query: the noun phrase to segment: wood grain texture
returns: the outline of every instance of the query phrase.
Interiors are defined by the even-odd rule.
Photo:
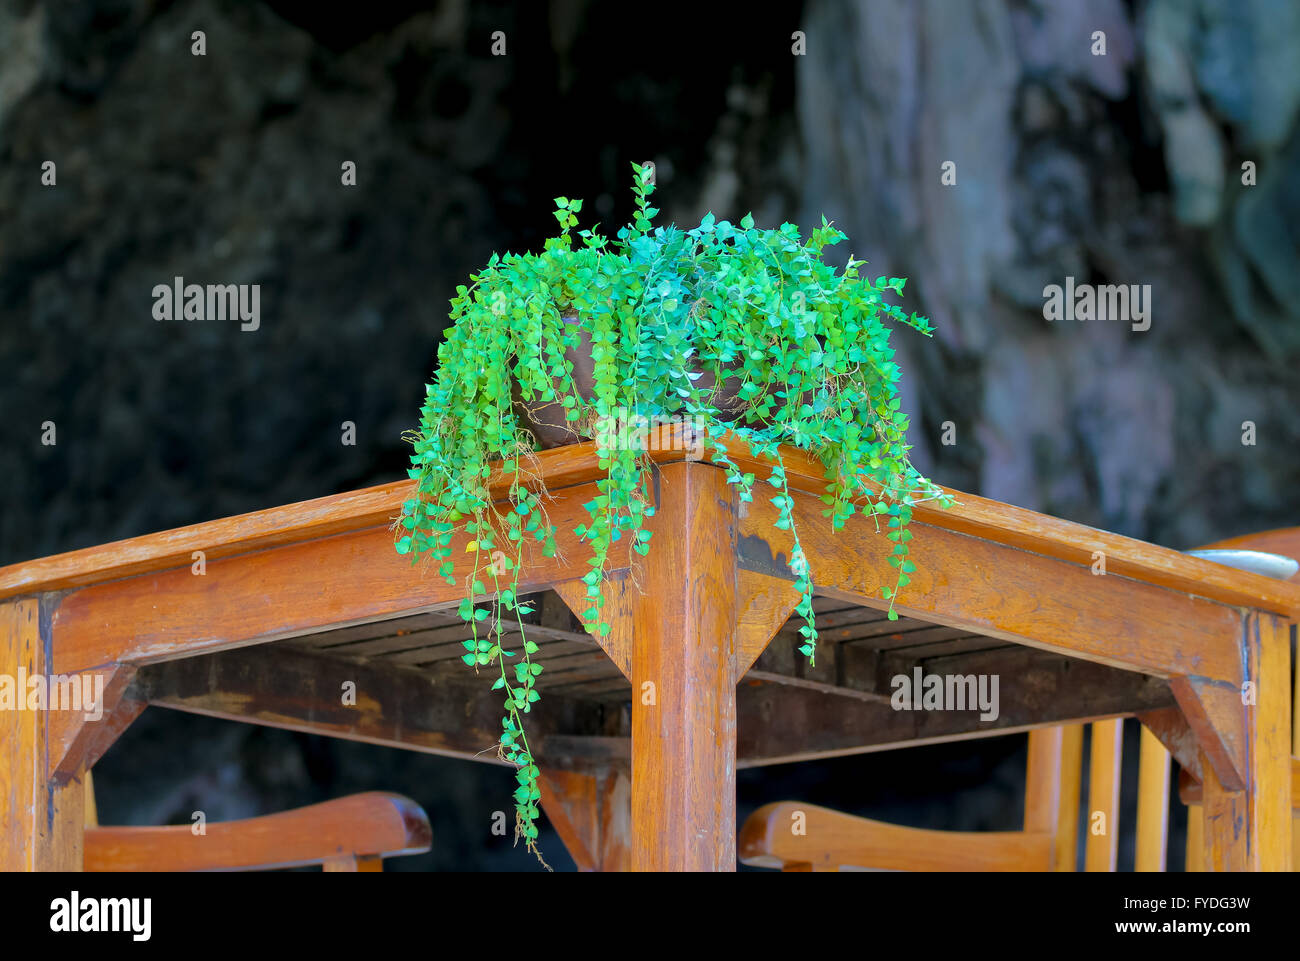
[[[1122,719],[1092,723],[1091,731],[1087,831],[1085,846],[1085,872],[1114,872],[1117,868],[1119,825],[1119,794],[1122,753]]]
[[[787,801],[766,805],[746,819],[739,837],[739,858],[747,865],[778,868],[803,865],[802,870],[834,870],[843,866],[904,871],[1047,871],[1051,865],[1051,834],[1018,832],[948,832],[901,827],[798,802]]]
[[[630,680],[633,627],[632,607],[635,595],[639,590],[635,575],[640,565],[633,565],[630,569],[610,576],[600,586],[602,600],[601,621],[610,625],[609,634],[594,638],[623,675]],[[579,579],[553,584],[554,591],[567,605],[580,622],[591,605],[587,597],[587,585]]]
[[[544,769],[539,782],[544,812],[561,838],[580,871],[624,871],[629,869],[631,787],[627,772],[621,769],[604,768],[591,773]]]
[[[1203,799],[1203,787],[1201,781],[1193,777],[1188,771],[1180,769],[1178,780],[1178,792],[1180,801],[1187,805],[1196,805],[1201,803]],[[1293,756],[1290,760],[1291,795],[1293,812],[1300,812],[1300,758]]]
[[[1038,834],[1054,834],[1058,829],[1061,813],[1063,761],[1063,725],[1029,731],[1027,757],[1025,797],[1024,832]]]
[[[1079,723],[1125,715],[1132,712],[1172,706],[1173,700],[1165,681],[1088,662],[1072,661],[1039,650],[1012,647],[1008,652],[983,652],[925,664],[927,673],[1001,674],[998,718],[983,721],[978,711],[895,711],[886,698],[865,700],[847,696],[853,692],[834,693],[781,683],[754,682],[752,673],[740,683],[737,765],[747,767],[853,754],[923,743],[935,743],[1021,732],[1068,722]]]
[[[1290,871],[1292,864],[1291,808],[1292,774],[1289,752],[1290,732],[1290,686],[1289,633],[1284,622],[1267,614],[1251,614],[1246,617],[1245,640],[1249,676],[1254,688],[1254,703],[1245,704],[1246,778],[1241,790],[1223,784],[1215,771],[1202,764],[1203,864],[1206,871]]]
[[[1239,610],[1163,587],[1112,574],[1097,576],[1089,567],[914,522],[910,557],[918,566],[895,609],[901,614],[1019,644],[1042,647],[1119,667],[1160,675],[1186,674],[1240,683],[1242,662],[1232,640],[1239,635]],[[816,584],[823,594],[882,608],[881,588],[895,584],[896,573],[886,562],[894,546],[867,520],[858,518],[834,532],[819,500],[795,494],[795,518]],[[788,573],[788,544],[773,528],[778,510],[765,502],[750,503],[740,525],[740,567],[780,576]]]
[[[1108,574],[1118,575],[1233,605],[1255,607],[1288,615],[1300,607],[1300,584],[1285,583],[1227,567],[1166,548],[984,498],[944,488],[958,502],[950,509],[941,509],[929,503],[916,506],[913,517],[919,523],[1086,567],[1092,564],[1095,551],[1105,553]],[[815,456],[800,450],[782,447],[782,459],[790,488],[819,497],[826,491],[825,468]],[[770,472],[770,464],[752,454],[745,443],[731,435],[726,445],[734,462],[764,479]]]
[[[1218,782],[1229,790],[1241,790],[1246,783],[1248,762],[1247,711],[1242,701],[1242,683],[1235,684],[1198,677],[1172,677],[1169,684],[1182,714],[1196,739],[1199,756],[1215,765]]]
[[[1204,871],[1205,866],[1204,843],[1204,829],[1203,810],[1200,803],[1188,806],[1187,819],[1185,857],[1185,873],[1199,873]]]
[[[60,712],[26,708],[26,690],[15,691],[24,702],[22,708],[0,710],[0,871],[81,871],[84,824],[84,787],[79,769],[60,786],[50,780],[47,762],[50,718]],[[42,626],[41,603],[35,599],[0,602],[0,673],[16,680],[20,670],[28,678],[50,675],[45,658],[47,636]]]
[[[70,676],[84,688],[88,680],[95,687],[102,687],[102,702],[88,717],[87,712],[63,711],[51,714],[49,725],[49,767],[52,780],[61,784],[81,770],[88,770],[117,739],[144,709],[144,704],[125,697],[136,670],[128,665],[114,665],[108,668]]]
[[[95,669],[118,662],[146,663],[315,632],[324,629],[455,606],[465,594],[464,584],[449,585],[427,564],[414,565],[394,551],[392,532],[386,528],[374,528],[208,561],[205,575],[193,575],[190,566],[82,588],[64,597],[54,614],[55,662],[61,672]],[[557,528],[558,556],[545,559],[539,546],[530,542],[519,587],[520,594],[579,576],[586,571],[586,552],[571,531],[587,515],[581,504],[595,493],[593,488],[579,487],[560,492],[546,509]],[[464,553],[468,538],[462,533],[451,543],[459,577],[470,573],[475,555]],[[626,544],[618,543],[611,550],[611,570],[626,567]]]
[[[0,598],[57,590],[189,565],[193,550],[204,550],[210,559],[388,524],[414,490],[413,482],[406,480],[133,539],[0,568]],[[921,504],[914,513],[918,522],[1083,566],[1091,565],[1094,551],[1105,552],[1109,572],[1234,605],[1253,607],[1300,617],[1300,584],[1282,583],[1129,538],[956,491],[948,491],[958,502],[948,511]],[[601,475],[595,443],[588,442],[539,453],[529,469],[553,491],[591,481]],[[825,468],[815,456],[791,447],[781,449],[790,488],[818,497],[826,490]],[[746,442],[724,431],[721,437],[735,463],[765,479],[770,474],[771,461],[754,455]],[[662,465],[687,459],[687,450],[650,451],[649,459]],[[503,490],[504,481],[497,475],[494,485]]]
[[[1068,872],[1075,871],[1080,793],[1083,725],[1072,723],[1029,731],[1026,776],[1024,831],[1030,834],[1048,835],[1052,838],[1050,870]]]
[[[401,512],[403,503],[414,495],[415,485],[410,479],[399,481],[138,537],[0,568],[0,598],[69,588],[191,565],[193,551],[202,550],[208,560],[390,524]],[[590,482],[601,476],[594,444],[588,443],[542,452],[534,460],[520,463],[525,472],[544,479],[550,491]],[[490,487],[503,496],[512,480],[495,471]]]
[[[466,667],[460,680],[433,678],[407,669],[339,660],[301,650],[266,645],[152,665],[140,669],[130,696],[151,705],[239,721],[484,762],[501,764],[496,752],[500,730],[501,702],[485,677]],[[528,717],[528,733],[544,743],[548,733],[599,734],[602,722],[599,705],[574,702],[561,695],[546,694]],[[346,685],[354,686],[354,703],[345,702]]]
[[[281,813],[229,822],[208,822],[204,834],[193,834],[192,825],[153,827],[100,827],[86,831],[85,871],[160,871],[164,872],[262,870],[328,863],[330,870],[377,870],[379,858],[424,853],[432,846],[432,833],[426,813],[412,800],[401,795],[383,792],[367,792]]]
[[[654,531],[655,561],[643,568],[641,589],[633,599],[632,708],[632,869],[644,871],[733,871],[736,866],[735,782],[737,607],[732,495],[722,472],[696,463],[663,467],[658,508],[646,526]]]
[[[1199,746],[1195,734],[1183,713],[1176,707],[1156,711],[1144,712],[1137,715],[1139,722],[1154,735],[1178,763],[1181,770],[1187,771],[1199,781],[1200,775],[1200,761]]]
[[[1167,852],[1171,755],[1147,726],[1143,725],[1141,729],[1136,833],[1135,872],[1165,872]]]
[[[1054,839],[1054,871],[1073,872],[1077,870],[1079,817],[1082,785],[1084,725],[1080,724],[1062,725],[1060,808]]]
[[[737,594],[740,607],[737,630],[737,674],[742,675],[751,668],[790,617],[801,597],[789,581],[768,575],[741,570],[737,574]]]

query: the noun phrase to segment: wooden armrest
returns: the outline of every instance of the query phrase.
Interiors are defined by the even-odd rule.
[[[761,808],[744,821],[739,838],[739,860],[748,865],[788,869],[811,865],[812,869],[835,869],[842,866],[911,871],[1048,871],[1051,866],[1052,838],[1044,833],[1010,832],[953,832],[906,828],[797,802],[778,802]]]
[[[367,859],[422,853],[430,850],[432,838],[429,820],[419,804],[401,795],[384,792],[367,792],[271,815],[235,821],[206,824],[206,834],[195,835],[189,825],[153,827],[98,827],[85,830],[84,867],[86,871],[179,871],[272,869],[333,862],[346,858]]]
[[[1179,797],[1183,804],[1189,805],[1202,803],[1203,793],[1201,783],[1194,778],[1189,771],[1180,768],[1178,784]],[[1293,811],[1300,811],[1300,757],[1291,757],[1291,774],[1292,778],[1291,791]]]

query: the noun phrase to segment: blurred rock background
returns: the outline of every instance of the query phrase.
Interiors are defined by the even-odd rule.
[[[586,198],[587,223],[622,224],[629,209],[630,160],[656,161],[662,222],[754,214],[761,224],[833,218],[874,273],[910,277],[906,302],[936,322],[934,343],[899,332],[917,463],[944,484],[1178,548],[1297,521],[1300,372],[1300,7],[1288,0],[1100,0],[1096,2],[815,0],[769,8],[660,2],[629,22],[629,7],[576,0],[544,4],[395,2],[346,8],[286,0],[0,0],[0,564],[387,481],[405,469],[401,431],[414,423],[454,285],[498,251],[541,246],[556,194]],[[120,823],[186,823],[197,808],[219,821],[369,788],[403,790],[427,806],[435,822],[435,853],[392,868],[530,868],[530,859],[487,831],[514,781],[499,769],[150,710],[96,769],[103,818]],[[787,794],[920,826],[1017,828],[1025,739],[1017,737],[741,773],[741,812]],[[236,322],[153,321],[151,289],[179,275],[194,283],[261,283],[261,330],[241,334]],[[1075,283],[1151,285],[1151,329],[1138,333],[1122,321],[1044,321],[1043,287]],[[342,162],[356,163],[356,187],[340,184]],[[192,31],[205,31],[206,56],[191,55]],[[341,422],[356,424],[356,446],[341,445]],[[41,186],[43,162],[56,163],[57,185]],[[57,445],[40,443],[45,421],[56,424]],[[493,31],[504,32],[505,56],[492,56]],[[1255,445],[1242,444],[1244,421],[1255,424]],[[567,863],[552,836],[552,864]],[[951,160],[957,184],[940,181]]]

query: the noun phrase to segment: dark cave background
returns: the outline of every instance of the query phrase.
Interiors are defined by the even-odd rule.
[[[392,480],[406,469],[401,432],[414,423],[454,286],[497,251],[537,248],[550,232],[551,197],[584,197],[584,223],[622,224],[630,208],[630,161],[656,161],[662,222],[753,214],[762,225],[834,219],[877,274],[909,276],[907,304],[935,321],[934,343],[898,332],[916,464],[942,484],[1178,548],[1295,522],[1294,491],[1300,476],[1300,373],[1300,4],[1283,0],[1166,0],[1039,3],[1022,0],[683,4],[402,2],[347,7],[286,0],[0,0],[0,565]],[[387,870],[537,869],[530,856],[488,830],[514,784],[502,768],[149,709],[94,769],[103,823],[187,823],[198,808],[212,821],[262,814],[370,788],[403,791],[427,807],[436,837],[430,855],[388,861]],[[1017,829],[1021,822],[1025,737],[1008,737],[739,772],[740,818],[767,801],[795,797],[905,824],[956,829]],[[179,274],[196,283],[261,283],[262,329],[243,335],[237,323],[153,321],[151,289]],[[1065,280],[1152,285],[1151,330],[1113,321],[1045,322],[1042,288]],[[1121,869],[1131,867],[1137,730],[1129,721]],[[1170,863],[1181,866],[1182,807],[1175,802]],[[555,867],[572,867],[553,833],[542,844]],[[207,56],[191,56],[191,31],[206,31]],[[357,163],[357,186],[340,185],[342,161]],[[43,161],[57,163],[57,187],[40,185]],[[957,163],[957,186],[940,185],[941,163]],[[357,445],[340,445],[340,422],[356,423]],[[42,422],[57,424],[57,445],[41,445]],[[1093,31],[1106,32],[1107,55],[1091,54]],[[1241,185],[1242,162],[1256,164],[1257,185]],[[793,31],[806,32],[806,55],[792,55]],[[506,34],[506,56],[490,54],[496,30]],[[1242,445],[1243,421],[1256,424],[1257,444]],[[938,442],[950,420],[958,443]]]

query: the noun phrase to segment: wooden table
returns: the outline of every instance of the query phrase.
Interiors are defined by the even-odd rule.
[[[1138,715],[1203,786],[1207,869],[1270,870],[1290,863],[1289,631],[1300,612],[1300,588],[1163,548],[966,494],[950,510],[916,509],[911,554],[918,567],[898,606],[900,621],[884,620],[880,588],[892,582],[891,544],[860,516],[836,533],[822,516],[823,468],[794,448],[783,452],[798,528],[818,592],[820,644],[815,670],[799,654],[787,534],[772,527],[777,512],[761,495],[739,504],[722,471],[679,450],[657,452],[652,550],[644,560],[616,543],[605,604],[614,629],[599,644],[581,630],[566,603],[580,604],[585,554],[571,533],[600,473],[592,444],[541,453],[559,553],[527,555],[519,590],[541,595],[532,637],[546,667],[529,733],[543,774],[543,806],[580,867],[590,869],[734,870],[736,862],[735,771],[739,768],[999,734],[1064,722]],[[0,568],[0,673],[102,679],[103,719],[88,721],[80,711],[0,710],[0,869],[79,869],[82,861],[82,776],[145,706],[152,705],[492,763],[500,726],[499,696],[460,662],[459,589],[394,552],[391,525],[413,485],[404,481]],[[889,704],[892,677],[920,666],[928,673],[999,675],[999,718],[981,722],[977,711],[895,711]],[[732,459],[765,478],[765,464],[732,437]],[[355,684],[355,703],[343,703],[346,683]]]

